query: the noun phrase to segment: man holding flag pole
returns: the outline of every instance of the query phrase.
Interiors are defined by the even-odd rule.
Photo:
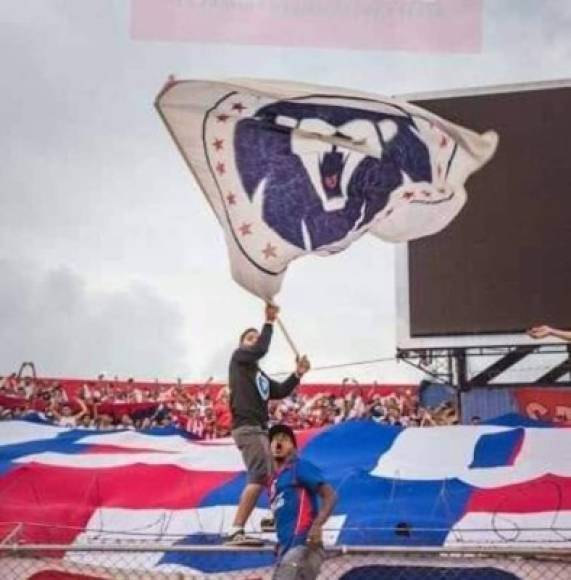
[[[232,416],[232,435],[240,451],[247,470],[247,485],[242,493],[234,521],[227,540],[228,544],[238,546],[249,546],[262,544],[259,540],[245,535],[244,528],[264,488],[268,485],[273,471],[271,454],[268,437],[268,403],[270,399],[282,399],[291,394],[310,367],[310,363],[306,356],[296,356],[296,370],[282,383],[272,380],[258,367],[258,362],[268,352],[273,332],[273,324],[278,320],[279,306],[268,302],[265,309],[265,323],[261,332],[254,328],[248,328],[240,336],[239,346],[232,355],[229,370],[230,404]]]

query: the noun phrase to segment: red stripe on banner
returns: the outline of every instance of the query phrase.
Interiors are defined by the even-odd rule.
[[[21,538],[25,542],[71,543],[84,528],[97,507],[113,507],[131,509],[181,509],[197,507],[205,496],[214,489],[228,482],[236,476],[236,472],[211,472],[189,471],[173,466],[153,466],[138,464],[121,467],[94,469],[85,469],[51,466],[31,463],[12,470],[0,479],[0,521],[43,524],[43,527],[25,526]],[[70,529],[60,527],[67,525]]]
[[[477,489],[471,496],[465,512],[514,513],[535,513],[545,511],[571,510],[571,478],[560,477],[551,475],[547,475],[528,482],[490,489]]]
[[[70,580],[74,579],[79,580],[105,580],[105,576],[95,576],[91,575],[79,574],[75,572],[71,573],[55,570],[45,570],[33,574],[29,576],[29,580]]]

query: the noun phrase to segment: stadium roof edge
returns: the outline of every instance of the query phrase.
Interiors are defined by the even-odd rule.
[[[479,95],[541,90],[547,89],[566,88],[571,87],[571,78],[545,81],[507,84],[469,87],[436,91],[430,91],[415,93],[394,94],[393,97],[409,101],[416,101],[448,98]]]

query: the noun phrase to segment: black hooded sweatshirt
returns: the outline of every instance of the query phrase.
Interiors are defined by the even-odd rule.
[[[247,425],[258,426],[267,430],[268,422],[268,400],[273,399],[281,399],[287,397],[299,383],[299,378],[293,373],[282,383],[273,380],[264,373],[258,366],[258,361],[268,352],[273,330],[272,324],[266,323],[263,328],[256,344],[251,347],[240,347],[234,351],[230,362],[229,373],[230,405],[232,416],[232,429]]]

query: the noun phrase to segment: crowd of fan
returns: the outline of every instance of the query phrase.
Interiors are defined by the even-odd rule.
[[[0,419],[5,420],[35,416],[60,426],[102,430],[128,429],[143,430],[173,426],[182,428],[200,440],[229,436],[231,428],[231,416],[229,406],[229,393],[226,386],[210,385],[188,387],[180,383],[167,385],[159,383],[152,385],[127,381],[111,381],[100,375],[97,381],[86,382],[71,389],[65,382],[31,378],[20,378],[14,374],[8,377],[0,377]],[[449,402],[431,410],[420,407],[417,394],[411,389],[396,390],[383,395],[373,389],[365,389],[354,383],[345,385],[345,389],[318,393],[299,392],[281,401],[270,401],[271,422],[284,422],[296,429],[310,429],[354,419],[370,419],[381,424],[409,427],[458,423],[457,411]]]
[[[386,395],[375,393],[365,394],[362,389],[353,387],[345,394],[336,395],[327,393],[320,393],[313,395],[302,395],[296,394],[282,401],[272,401],[270,405],[271,416],[274,421],[290,425],[295,429],[305,429],[324,426],[354,419],[370,419],[380,424],[407,427],[420,427],[457,424],[458,418],[455,406],[450,403],[444,403],[433,409],[428,409],[420,406],[418,396],[408,389],[403,392],[395,391]]]

